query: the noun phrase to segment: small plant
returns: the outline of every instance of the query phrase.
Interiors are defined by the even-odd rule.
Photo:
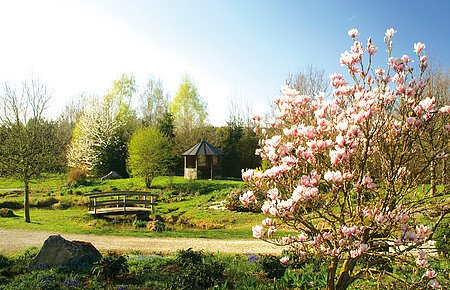
[[[133,227],[136,228],[145,228],[147,225],[147,221],[144,221],[139,219],[135,219],[133,222]]]
[[[278,257],[270,255],[271,256],[266,256],[262,257],[261,261],[261,265],[263,270],[267,275],[268,277],[272,279],[276,278],[277,279],[281,278],[284,274],[286,270],[286,265],[282,264],[279,259]]]
[[[205,256],[202,251],[194,251],[190,248],[187,250],[183,250],[178,253],[175,261],[180,270],[179,272],[172,276],[170,289],[204,289],[224,283],[224,265],[212,257]]]
[[[92,273],[97,276],[102,276],[107,279],[111,279],[113,280],[121,273],[128,273],[129,269],[127,259],[123,255],[119,255],[114,253],[108,253],[108,255],[97,262],[93,265]]]

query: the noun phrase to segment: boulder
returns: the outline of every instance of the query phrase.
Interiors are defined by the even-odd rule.
[[[69,241],[58,235],[51,235],[45,242],[37,256],[30,261],[29,268],[31,271],[40,269],[44,269],[61,266],[77,267],[92,266],[93,263],[101,259],[102,257],[101,253],[90,243],[81,241]]]

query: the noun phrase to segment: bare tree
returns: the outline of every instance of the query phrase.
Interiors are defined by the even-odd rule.
[[[298,91],[303,95],[308,95],[312,96],[317,94],[320,92],[326,92],[328,88],[328,80],[323,69],[320,69],[312,65],[308,65],[304,70],[297,73],[293,75],[289,75],[285,83]]]
[[[159,120],[163,119],[165,114],[168,112],[168,105],[169,103],[167,95],[164,95],[163,84],[161,80],[155,80],[150,77],[147,81],[145,88],[141,95],[141,106],[142,120],[145,125],[152,126],[157,126]]]
[[[22,180],[24,184],[24,213],[26,222],[30,222],[29,201],[29,196],[30,192],[29,183],[31,179],[40,175],[40,173],[49,168],[53,162],[54,154],[52,154],[54,126],[45,120],[43,114],[51,97],[45,85],[35,79],[23,83],[21,91],[17,91],[15,87],[9,83],[5,83],[0,99],[1,112],[0,116],[1,128],[0,132],[2,141],[0,145],[0,166],[4,173]]]

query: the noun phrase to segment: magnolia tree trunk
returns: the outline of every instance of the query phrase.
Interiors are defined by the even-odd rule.
[[[30,180],[26,179],[24,181],[25,186],[24,201],[24,212],[25,222],[29,223],[31,222],[30,215],[30,211],[29,192],[29,181]]]

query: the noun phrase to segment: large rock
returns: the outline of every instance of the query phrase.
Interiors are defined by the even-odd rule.
[[[90,266],[95,262],[102,258],[101,254],[91,243],[79,241],[69,241],[58,235],[53,235],[46,240],[38,255],[31,260],[29,266],[29,270],[45,269],[60,266],[73,266],[75,267]]]

